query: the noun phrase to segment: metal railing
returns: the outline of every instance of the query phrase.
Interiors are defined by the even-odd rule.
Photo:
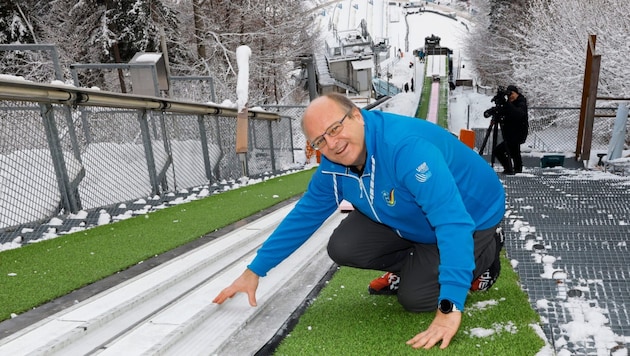
[[[237,109],[218,105],[179,101],[163,98],[115,93],[69,86],[37,84],[21,80],[0,80],[0,233],[16,230],[21,226],[48,220],[60,214],[73,214],[83,210],[92,210],[150,197],[162,201],[170,193],[202,186],[212,187],[246,176],[251,178],[299,167],[295,157],[303,157],[305,143],[298,118],[303,115],[305,106],[266,106],[261,109],[249,110],[249,147],[245,172],[235,150]],[[530,132],[526,145],[537,151],[548,152],[572,152],[577,135],[579,108],[549,108],[531,107],[530,112]],[[598,109],[598,116],[593,131],[593,149],[607,149],[614,121],[614,109]],[[476,138],[482,140],[485,132],[478,132]]]
[[[529,109],[529,135],[526,144],[534,150],[546,152],[574,152],[577,138],[580,110],[579,108],[543,107],[533,107]],[[596,113],[601,116],[596,118],[592,133],[593,137],[592,146],[592,150],[606,150],[610,141],[616,108],[597,108]]]
[[[534,151],[554,153],[575,153],[575,143],[577,139],[580,108],[548,107],[530,107],[528,111],[529,115],[529,134],[524,146]],[[610,141],[616,108],[596,108],[597,116],[593,129],[592,150],[606,150]],[[480,147],[486,133],[486,129],[476,129],[476,147]],[[492,136],[491,134],[483,154],[489,154],[492,146]]]
[[[115,205],[140,199],[159,199],[169,193],[202,186],[207,187],[246,176],[251,178],[295,168],[294,150],[304,149],[304,142],[293,143],[293,132],[300,127],[291,111],[270,112],[259,109],[249,109],[249,148],[245,173],[235,151],[237,109],[218,105],[178,101],[163,98],[115,93],[67,86],[37,84],[21,80],[0,80],[0,232],[15,230],[28,223],[48,220],[55,216]],[[296,106],[292,112],[304,110]]]

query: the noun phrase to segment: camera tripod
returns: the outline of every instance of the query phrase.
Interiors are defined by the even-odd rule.
[[[491,165],[494,168],[495,158],[495,151],[497,143],[499,128],[503,135],[503,126],[499,119],[493,117],[487,130],[485,135],[481,146],[479,150],[479,154],[482,155],[486,147],[489,138],[492,133]],[[507,155],[507,159],[511,167],[511,155],[506,144],[505,146],[505,151]]]

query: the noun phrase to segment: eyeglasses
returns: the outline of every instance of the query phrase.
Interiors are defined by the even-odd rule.
[[[343,121],[353,112],[351,108],[343,117],[341,120],[335,122],[327,128],[323,134],[317,137],[311,141],[310,146],[315,150],[319,150],[326,145],[325,135],[332,137],[336,136],[343,131]]]

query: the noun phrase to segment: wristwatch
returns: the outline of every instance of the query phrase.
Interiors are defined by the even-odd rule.
[[[454,311],[460,311],[454,304],[453,302],[447,299],[442,299],[438,304],[438,308],[442,313],[446,314],[450,313]]]

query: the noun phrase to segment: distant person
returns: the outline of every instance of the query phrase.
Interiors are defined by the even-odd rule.
[[[404,85],[404,90],[406,93],[409,92],[409,84],[406,82]]]
[[[263,244],[243,274],[216,296],[213,302],[221,304],[239,292],[247,293],[250,305],[256,306],[255,294],[260,279],[302,245],[338,207],[344,198],[355,207],[333,232],[328,243],[328,254],[337,264],[356,268],[380,270],[387,273],[369,283],[368,290],[371,294],[397,295],[398,302],[409,312],[435,312],[435,319],[424,331],[409,330],[418,333],[406,343],[414,348],[431,348],[441,342],[440,348],[446,348],[460,327],[468,291],[481,291],[489,289],[499,276],[500,268],[499,254],[504,242],[499,227],[505,211],[505,193],[498,176],[484,159],[446,130],[428,121],[377,111],[361,110],[344,95],[332,93],[313,100],[306,110],[302,122],[303,131],[313,148],[322,152],[321,162],[302,198]]]
[[[424,62],[425,53],[423,49],[419,51],[418,54],[420,61],[420,62]]]
[[[520,145],[526,142],[529,127],[528,120],[528,109],[526,97],[522,95],[517,87],[513,85],[506,86],[507,99],[506,103],[502,106],[500,114],[503,124],[502,129],[503,141],[495,147],[494,154],[504,169],[503,173],[509,175],[522,172],[523,168],[521,149]]]

